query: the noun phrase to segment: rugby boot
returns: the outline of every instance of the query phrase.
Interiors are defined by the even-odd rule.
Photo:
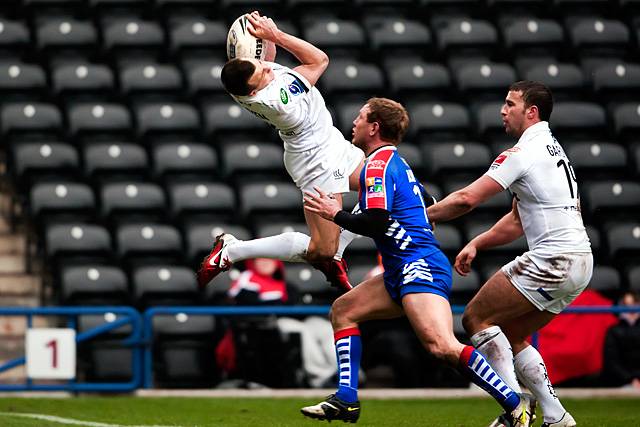
[[[339,261],[332,259],[331,260],[319,262],[310,263],[314,268],[322,272],[325,276],[328,282],[330,282],[331,286],[335,287],[344,292],[351,290],[353,287],[349,281],[347,273],[348,270],[346,260],[342,259]]]
[[[315,405],[301,408],[301,413],[305,416],[316,419],[329,421],[336,420],[341,420],[345,422],[356,423],[360,414],[360,405],[359,401],[352,403],[344,402],[333,394],[328,396],[325,400]]]
[[[202,289],[214,278],[221,272],[229,270],[233,263],[227,258],[226,249],[229,245],[236,244],[237,240],[233,235],[224,233],[217,236],[212,251],[203,260],[197,273],[197,281],[200,288]]]
[[[506,413],[503,413],[492,422],[488,427],[512,427],[510,415]],[[536,400],[532,396],[528,394],[524,395],[521,394],[521,398],[526,395],[529,399],[529,412],[531,415],[531,420],[529,425],[533,425],[536,419],[536,415],[535,413],[537,404]]]
[[[552,423],[546,422],[543,423],[541,427],[574,427],[577,425],[576,422],[569,412],[565,412],[560,420]]]

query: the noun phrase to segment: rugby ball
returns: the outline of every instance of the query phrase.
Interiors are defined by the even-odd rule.
[[[229,60],[237,58],[252,58],[264,61],[267,56],[267,51],[275,47],[272,42],[254,37],[249,31],[247,27],[251,25],[246,15],[242,15],[234,21],[229,30],[227,38],[227,56]]]

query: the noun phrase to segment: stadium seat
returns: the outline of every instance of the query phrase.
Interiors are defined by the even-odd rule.
[[[604,110],[599,104],[587,102],[574,102],[566,101],[555,103],[551,117],[550,123],[551,129],[561,142],[572,140],[583,140],[607,136],[606,119],[606,115]]]
[[[559,101],[566,100],[585,99],[585,88],[586,80],[582,70],[577,66],[573,64],[553,61],[554,62],[534,66],[522,71],[523,77],[528,80],[540,81],[546,84],[552,91],[554,99]]]
[[[149,175],[149,163],[147,157],[146,151],[139,145],[127,142],[97,142],[87,144],[84,150],[83,156],[84,164],[84,171],[87,178],[99,184],[103,182],[125,180],[143,180]]]
[[[12,173],[12,177],[14,184],[24,192],[36,181],[43,181],[48,178],[59,179],[64,177],[72,179],[79,175],[79,157],[76,149],[67,143],[44,141],[42,142],[24,142],[13,144],[11,151],[12,155],[9,169]]]
[[[69,132],[76,137],[83,138],[102,136],[107,136],[113,138],[120,136],[127,137],[132,134],[132,120],[129,111],[122,105],[111,103],[79,103],[70,106],[68,114]]]
[[[0,93],[5,100],[9,101],[13,100],[18,101],[40,101],[44,98],[47,91],[47,86],[46,75],[43,69],[36,65],[23,63],[18,61],[6,61],[0,64]]]
[[[107,383],[118,382],[131,381],[133,374],[133,368],[132,366],[134,357],[132,348],[124,347],[117,338],[111,340],[91,341],[81,344],[78,349],[78,369],[82,371],[86,377],[86,381],[91,381]]]
[[[628,29],[621,21],[593,16],[573,16],[566,19],[566,27],[573,47],[577,49],[583,54],[586,52],[602,55],[623,55],[630,41],[630,34]]]
[[[426,166],[423,160],[423,156],[420,149],[416,146],[405,141],[399,145],[398,144],[397,150],[398,154],[407,162],[413,171],[417,179],[420,179],[424,174]]]
[[[162,28],[157,23],[150,21],[144,21],[134,17],[121,17],[109,22],[105,22],[102,30],[104,47],[117,62],[142,62],[156,59],[164,45],[164,34]]]
[[[197,267],[205,256],[209,254],[213,247],[216,237],[223,233],[231,234],[241,240],[248,240],[252,238],[251,234],[244,226],[234,225],[222,222],[210,222],[208,223],[196,223],[188,224],[185,228],[184,234],[186,254],[189,264]]]
[[[631,154],[633,158],[634,168],[634,173],[636,177],[640,177],[640,144],[635,144],[635,145],[631,147]]]
[[[119,267],[99,264],[84,264],[63,267],[60,276],[60,303],[67,305],[127,305],[130,301],[127,276]],[[82,326],[89,330],[89,325],[81,322]]]
[[[52,90],[61,100],[68,101],[70,96],[73,99],[89,99],[94,100],[101,99],[106,100],[113,96],[113,91],[115,86],[113,72],[105,65],[84,63],[80,64],[74,63],[58,65],[52,72]]]
[[[461,250],[464,245],[460,231],[454,226],[450,224],[437,224],[434,229],[434,233],[439,243],[441,250],[446,254],[450,261],[454,260],[459,251]]]
[[[492,157],[489,150],[485,145],[475,142],[467,142],[463,141],[455,142],[432,142],[425,140],[421,145],[423,159],[428,171],[429,177],[447,181],[452,179],[452,174],[455,176],[466,176],[473,178],[487,170],[492,161]]]
[[[516,80],[515,71],[510,65],[502,63],[495,63],[488,62],[484,63],[473,63],[462,66],[454,71],[455,78],[459,90],[471,99],[478,100],[495,100],[504,98],[510,84]]]
[[[93,56],[98,52],[97,45],[98,37],[96,29],[90,21],[81,21],[73,19],[63,18],[48,18],[40,23],[36,29],[37,45],[40,51],[50,58],[64,56],[68,56],[85,58]]]
[[[445,15],[432,19],[432,28],[436,36],[438,49],[442,52],[454,57],[471,57],[475,56],[484,57],[488,57],[491,50],[498,41],[498,35],[496,29],[489,21],[466,18],[467,17],[454,17],[450,18]]]
[[[293,231],[302,233],[309,234],[309,230],[305,222],[281,222],[279,223],[274,223],[266,224],[259,226],[256,230],[255,238],[262,238],[279,234]]]
[[[591,219],[594,219],[600,222],[605,221],[607,222],[619,219],[634,218],[636,211],[640,206],[640,183],[632,181],[597,181],[599,182],[585,183],[581,184],[583,198],[586,202],[587,212]]]
[[[513,258],[516,256],[520,255],[528,250],[527,240],[523,236],[507,244],[491,248],[484,251],[484,254],[480,254],[479,259],[484,255],[501,255],[503,254],[509,258]],[[478,222],[470,220],[468,224],[464,228],[466,236],[466,241],[470,241],[478,235],[490,229],[495,224],[496,220],[487,222],[483,221]]]
[[[285,277],[287,284],[293,288],[292,291],[299,295],[299,299],[298,304],[315,305],[331,304],[339,294],[338,290],[330,286],[321,272],[306,264],[299,264],[286,264],[286,270]]]
[[[526,55],[530,56],[542,54],[547,55],[556,51],[563,46],[564,40],[562,26],[557,22],[551,19],[540,19],[527,16],[510,20],[503,25],[502,32],[505,44],[511,51],[513,55],[522,56]],[[519,0],[512,3],[522,3]]]
[[[288,178],[286,171],[283,164],[283,149],[281,145],[277,145],[255,141],[232,141],[221,146],[224,175],[227,179],[238,181],[247,182],[252,179],[256,180]]]
[[[242,133],[256,137],[270,135],[271,128],[266,123],[254,116],[232,101],[229,100],[204,106],[202,112],[204,120],[204,130],[208,136],[221,137],[228,136],[235,133]]]
[[[589,288],[600,293],[604,296],[614,301],[619,297],[619,293],[621,289],[621,279],[620,274],[617,269],[607,265],[595,265],[593,271],[592,277],[589,284]]]
[[[173,221],[182,224],[211,222],[214,217],[223,220],[231,220],[235,212],[236,205],[234,193],[231,187],[225,184],[201,181],[175,183],[168,186],[167,190],[170,203],[170,213]]]
[[[63,133],[62,120],[61,114],[57,107],[51,104],[50,103],[7,103],[3,104],[0,115],[2,134],[6,137],[24,137],[30,134],[35,134],[41,137],[46,135],[56,137]]]
[[[17,20],[10,20],[3,16],[0,20],[0,26],[2,30],[0,33],[0,51],[9,58],[13,57],[17,59],[20,58],[29,51],[28,47],[30,42],[30,36],[28,28],[24,23]]]
[[[379,266],[372,260],[372,261],[362,264],[350,264],[349,267],[348,274],[350,282],[353,286],[356,286],[363,282],[372,271],[375,268]],[[379,271],[382,272],[382,270]]]
[[[55,223],[47,227],[44,234],[44,250],[47,268],[54,272],[58,271],[62,266],[70,262],[78,263],[85,262],[109,262],[112,258],[112,250],[111,237],[107,229],[99,225],[76,222]]]
[[[338,100],[344,100],[346,95],[357,95],[362,94],[365,99],[361,101],[361,105],[366,98],[375,95],[380,96],[384,94],[384,77],[380,68],[373,64],[360,62],[355,60],[345,59],[337,59],[331,61],[321,80],[322,88],[327,97],[332,97]]]
[[[182,91],[182,76],[175,66],[150,62],[127,64],[120,69],[119,78],[121,91],[131,102],[142,101],[148,102],[156,100],[160,100],[165,101],[169,99],[177,99]]]
[[[168,182],[185,181],[196,179],[205,179],[209,180],[217,178],[220,174],[218,157],[213,149],[209,146],[202,143],[182,142],[166,142],[156,145],[152,148],[151,153],[153,164],[153,173],[156,179]]]
[[[88,185],[81,183],[64,181],[36,183],[31,189],[29,197],[29,215],[36,223],[47,222],[64,219],[91,219],[96,217],[94,193]]]
[[[137,125],[137,132],[140,137],[155,138],[161,138],[165,140],[170,140],[177,137],[187,137],[198,138],[200,135],[200,118],[196,109],[189,104],[157,103],[143,105],[135,109],[135,114]]]
[[[401,55],[417,57],[416,51],[423,52],[429,50],[431,43],[431,35],[428,27],[419,21],[385,16],[378,16],[365,19],[365,25],[369,38],[369,46],[375,53],[384,57],[391,56],[396,58]]]
[[[190,95],[198,99],[205,100],[210,100],[212,96],[222,100],[227,100],[228,95],[225,90],[220,77],[224,65],[224,61],[211,59],[212,60],[202,61],[190,66],[185,66],[184,72],[187,88]]]
[[[637,135],[640,130],[640,103],[634,102],[627,103],[623,103],[613,108],[612,113],[612,120],[616,135],[619,140],[628,141],[633,141],[637,140]]]
[[[457,272],[453,271],[452,289],[451,293],[450,302],[453,305],[466,305],[480,289],[481,284],[479,274],[474,270],[473,270],[466,276],[460,276]]]
[[[219,338],[217,319],[212,316],[188,315],[184,313],[179,313],[175,315],[159,315],[153,317],[154,349],[154,385],[162,387],[212,387],[219,379],[218,369],[212,359],[216,342]]]
[[[195,276],[192,270],[185,267],[166,265],[150,265],[137,268],[132,272],[132,288],[135,305],[141,309],[156,306],[197,305],[199,294]]]
[[[199,55],[205,55],[210,56],[212,52],[218,52],[216,56],[220,57],[226,54],[226,42],[228,29],[224,22],[204,19],[200,17],[186,17],[172,23],[169,32],[169,47],[174,56],[180,58],[194,58]]]
[[[483,103],[473,108],[475,118],[476,130],[477,135],[482,138],[500,144],[507,142],[512,146],[514,143],[513,138],[505,133],[504,124],[502,120],[501,112],[504,102],[495,101]],[[509,89],[505,89],[503,96],[507,95]],[[498,150],[501,152],[504,150]]]
[[[628,172],[627,165],[627,154],[625,149],[621,145],[604,142],[577,142],[564,145],[565,151],[574,169],[579,180],[586,178],[590,179],[598,178],[609,179],[614,178],[623,179]]]
[[[609,257],[613,264],[618,266],[627,267],[637,265],[638,256],[640,255],[640,223],[636,222],[629,222],[627,223],[618,223],[611,226],[607,229],[607,240],[609,251]]]
[[[454,140],[465,139],[469,134],[470,118],[467,109],[461,104],[445,102],[426,102],[409,105],[407,107],[411,121],[407,137],[412,140],[419,141],[425,137],[427,141],[440,140]]]
[[[358,115],[364,101],[342,101],[337,100],[333,105],[335,109],[335,115],[334,124],[342,133],[345,139],[350,140],[351,138],[353,126],[353,122]]]
[[[333,18],[320,17],[316,16],[313,20],[309,20],[303,27],[303,31],[302,38],[307,41],[328,53],[330,58],[347,57],[357,60],[362,58],[366,40],[364,30],[357,22]]]
[[[117,224],[124,221],[143,220],[160,220],[165,218],[167,207],[165,195],[163,190],[158,184],[132,181],[106,183],[100,188],[101,210],[101,214],[105,220],[112,224]]]
[[[601,259],[606,259],[606,254],[604,250],[603,251],[602,241],[599,230],[593,225],[586,224],[585,227],[591,246],[593,255],[596,262]]]
[[[448,71],[446,67],[438,63],[428,63],[418,59],[409,59],[398,61],[390,60],[385,62],[385,70],[389,83],[391,91],[395,96],[406,105],[419,101],[424,101],[435,98],[443,99],[450,91],[451,83],[451,79]]]
[[[633,101],[638,99],[640,95],[640,65],[636,64],[620,63],[614,62],[600,66],[594,70],[593,77],[593,90],[602,102],[614,102],[619,103],[623,101]]]
[[[626,278],[627,283],[630,290],[632,290],[636,292],[640,292],[640,266],[637,265],[630,268],[627,273]]]
[[[266,222],[270,219],[289,220],[298,220],[302,218],[302,194],[298,188],[292,183],[273,182],[241,184],[239,188],[240,206],[240,214],[252,225],[258,225],[255,221]]]
[[[173,263],[182,261],[183,253],[182,240],[179,231],[173,226],[149,222],[141,223],[125,224],[121,225],[115,229],[115,238],[117,253],[120,258],[122,263],[128,267],[144,264],[150,264],[160,262],[169,262]]]

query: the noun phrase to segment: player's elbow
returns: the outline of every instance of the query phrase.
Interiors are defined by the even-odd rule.
[[[320,50],[319,49],[318,60],[318,67],[324,72],[327,68],[330,62],[329,57],[324,51]]]
[[[456,198],[457,204],[460,209],[465,211],[469,211],[473,209],[478,205],[480,201],[478,197],[472,192],[466,189],[463,189],[456,192]]]

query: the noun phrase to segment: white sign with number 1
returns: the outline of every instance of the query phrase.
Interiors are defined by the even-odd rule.
[[[27,376],[33,379],[72,379],[75,377],[76,365],[76,353],[75,330],[63,328],[29,328],[26,334],[26,354]]]

